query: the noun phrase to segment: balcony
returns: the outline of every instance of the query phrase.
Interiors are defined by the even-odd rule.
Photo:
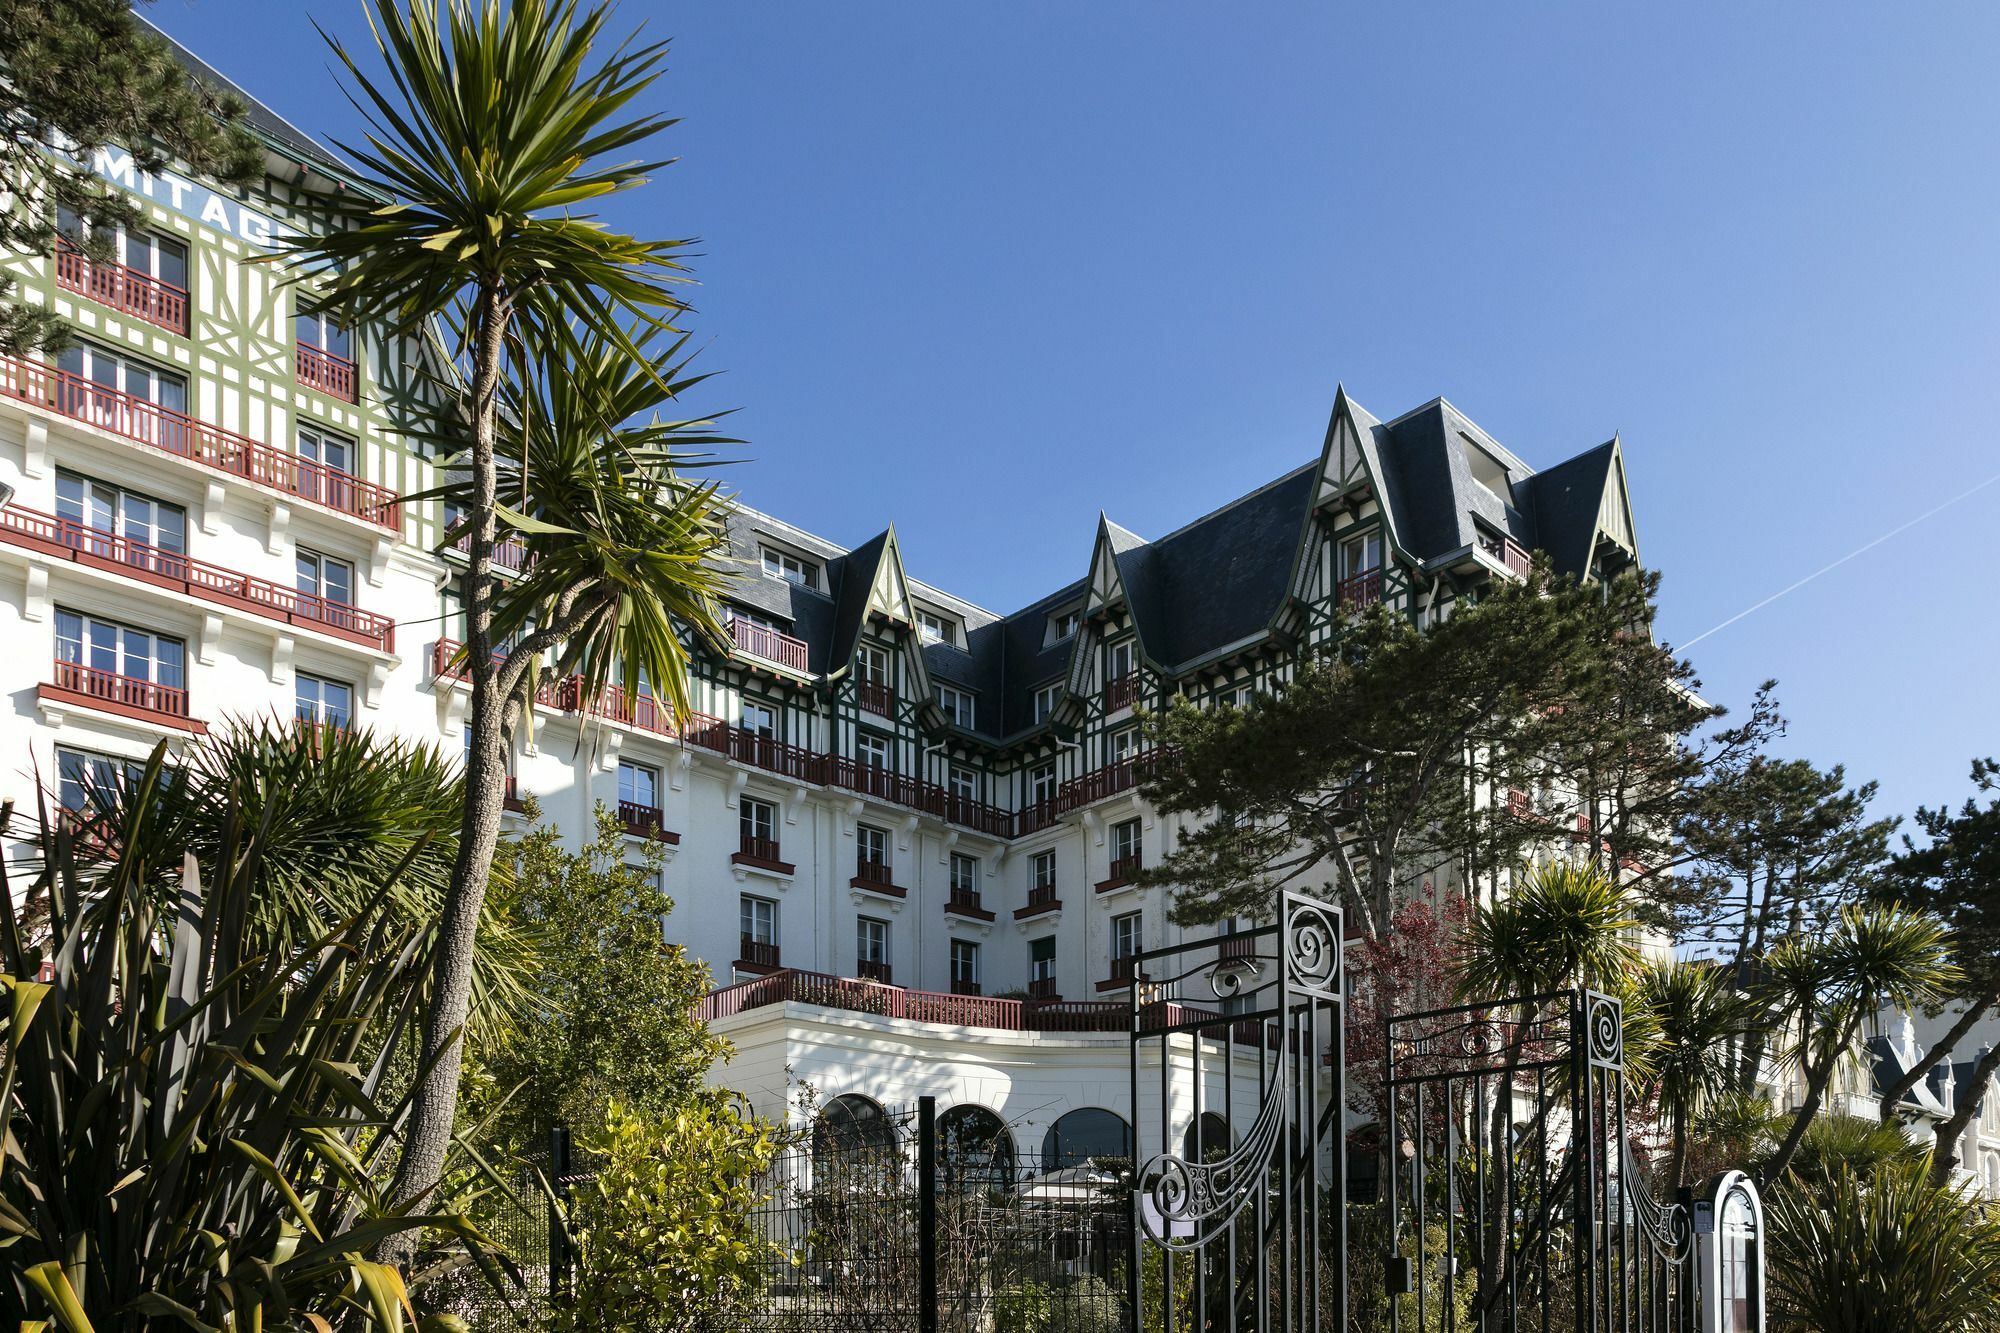
[[[630,835],[677,845],[680,839],[678,834],[667,830],[664,826],[662,810],[657,807],[636,802],[621,800],[618,804],[618,817],[623,830]]]
[[[1052,977],[1033,978],[1028,984],[1028,993],[1031,1000],[1048,1002],[1061,1000],[1056,988],[1056,980]]]
[[[801,674],[808,673],[808,646],[804,641],[752,622],[742,617],[732,616],[727,622],[734,646],[741,652],[774,663]]]
[[[865,856],[857,858],[856,871],[850,882],[851,887],[891,897],[902,898],[907,897],[907,890],[894,884],[891,865]]]
[[[886,985],[891,984],[892,968],[888,962],[879,960],[857,959],[856,966],[856,976],[860,979]]]
[[[1014,910],[1014,919],[1019,920],[1029,918],[1046,913],[1060,910],[1062,904],[1056,895],[1055,885],[1043,885],[1031,888],[1025,906]]]
[[[506,776],[503,800],[503,807],[508,813],[526,813],[526,802],[519,788],[518,779],[513,775]]]
[[[38,698],[45,702],[72,705],[206,735],[207,723],[190,718],[187,691],[139,678],[130,677],[59,659],[54,662],[52,679],[38,688]]]
[[[1138,699],[1140,691],[1140,676],[1135,670],[1110,681],[1104,687],[1103,698],[1105,713],[1113,713],[1133,706]]]
[[[1111,860],[1107,878],[1094,886],[1095,892],[1102,894],[1129,885],[1136,877],[1143,864],[1141,855],[1136,852]]]
[[[1219,958],[1226,960],[1254,960],[1258,957],[1257,946],[1257,936],[1249,932],[1239,932],[1221,936],[1218,942]]]
[[[975,981],[953,980],[951,984],[951,994],[955,996],[981,996],[983,992],[980,983]]]
[[[914,991],[875,982],[786,969],[717,990],[704,999],[700,1015],[709,1022],[772,1005],[798,1004],[893,1019],[1021,1032],[1129,1033],[1131,1026],[1129,1005],[1123,1002],[1064,1003],[1056,995],[1052,982],[1030,982],[1030,1001],[1004,999],[965,994]],[[1196,1016],[1172,1005],[1173,1018]]]
[[[1339,582],[1336,586],[1336,600],[1340,609],[1359,609],[1379,603],[1382,599],[1382,570],[1372,569],[1355,574]]]
[[[111,390],[81,377],[36,362],[0,357],[0,394],[103,429],[117,436],[222,473],[267,486],[331,510],[357,517],[394,531],[400,527],[400,506],[395,492],[340,470],[308,461],[129,394]]]
[[[891,686],[875,682],[859,681],[856,687],[856,696],[858,705],[862,711],[885,718],[894,718],[895,694]]]
[[[996,918],[993,912],[984,908],[980,893],[954,888],[949,895],[944,909],[946,913],[975,920],[992,921]]]
[[[581,705],[581,681],[576,677],[568,677],[554,697],[555,705],[567,712],[587,712],[616,722],[664,735],[678,735],[670,706],[647,692],[628,693],[623,686],[612,684],[605,687],[585,710]]]
[[[1161,751],[1153,751],[1117,759],[1089,773],[1066,782],[1058,789],[1057,813],[1066,813],[1133,789],[1144,775],[1147,766],[1158,761]]]
[[[1131,987],[1136,968],[1136,959],[1130,955],[1111,958],[1110,963],[1110,976],[1097,984],[1096,989],[1100,992]]]
[[[298,343],[295,347],[296,377],[299,383],[341,400],[351,403],[358,401],[355,362],[310,344]]]
[[[1479,548],[1516,577],[1527,578],[1532,562],[1529,552],[1512,539],[1503,535],[1492,535],[1481,533],[1477,537]]]
[[[773,972],[781,969],[780,946],[774,941],[762,941],[745,934],[740,940],[739,955],[735,965],[740,970]]]
[[[53,264],[57,288],[79,294],[98,304],[183,336],[188,333],[188,291],[138,270],[110,262],[97,262],[67,237],[57,237]]]
[[[528,562],[528,552],[524,541],[517,535],[510,533],[497,541],[492,548],[491,559],[493,566],[517,573],[524,569]],[[467,532],[452,543],[450,549],[469,557],[472,543],[471,533]]]
[[[284,623],[305,626],[388,653],[394,650],[394,621],[314,594],[303,593],[193,559],[179,553],[105,533],[70,520],[13,505],[0,510],[0,540],[86,567],[125,576],[157,587]]]
[[[795,874],[795,865],[781,860],[779,844],[774,838],[741,835],[738,851],[731,856],[732,864],[764,870],[787,876]]]

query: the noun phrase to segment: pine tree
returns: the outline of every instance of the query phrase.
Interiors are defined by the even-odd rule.
[[[98,148],[115,144],[131,153],[139,170],[156,173],[173,162],[232,185],[247,185],[262,175],[262,154],[242,123],[242,99],[199,81],[176,59],[168,44],[136,19],[127,0],[0,0],[0,180],[12,193],[0,197],[0,251],[48,254],[54,244],[56,208],[68,208],[101,237],[115,227],[137,223],[137,207],[80,166]],[[0,354],[15,355],[37,348],[59,350],[67,336],[50,311],[11,300],[13,279],[0,276]]]

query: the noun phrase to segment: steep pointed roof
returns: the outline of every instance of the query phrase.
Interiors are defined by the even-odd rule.
[[[1598,519],[1609,489],[1613,484],[1617,441],[1608,441],[1534,476],[1531,486],[1539,546],[1548,552],[1557,573],[1581,575],[1589,571],[1598,532]]]
[[[837,561],[838,589],[836,593],[832,643],[829,649],[828,674],[839,674],[851,663],[869,612],[879,577],[892,554],[893,528],[878,534]]]

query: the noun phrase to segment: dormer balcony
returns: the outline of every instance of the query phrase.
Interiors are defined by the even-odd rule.
[[[1382,598],[1382,571],[1378,568],[1359,572],[1341,581],[1336,587],[1337,604],[1343,609],[1360,609],[1380,602]]]
[[[1136,703],[1140,692],[1140,677],[1136,671],[1127,673],[1108,682],[1105,687],[1103,696],[1105,712],[1110,713],[1131,707]]]
[[[1515,576],[1525,578],[1528,574],[1532,563],[1530,553],[1510,537],[1480,533],[1477,539],[1480,549]]]
[[[862,681],[857,683],[856,692],[857,702],[861,710],[884,718],[893,718],[895,706],[895,692],[891,686],[874,682]]]
[[[769,661],[801,674],[808,672],[808,650],[805,642],[739,616],[730,616],[727,622],[734,646],[740,652]]]
[[[358,401],[356,368],[353,361],[321,348],[304,343],[295,343],[295,363],[296,377],[299,383],[341,400],[352,403]]]
[[[57,288],[84,296],[95,303],[183,336],[189,332],[187,290],[141,271],[117,263],[96,261],[70,239],[58,236],[54,256],[54,274]]]

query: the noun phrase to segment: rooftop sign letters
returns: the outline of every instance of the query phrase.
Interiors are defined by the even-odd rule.
[[[277,239],[294,234],[296,230],[236,200],[169,170],[151,173],[139,169],[129,152],[108,145],[94,150],[90,166],[103,179],[242,241],[264,249],[272,248]]]

